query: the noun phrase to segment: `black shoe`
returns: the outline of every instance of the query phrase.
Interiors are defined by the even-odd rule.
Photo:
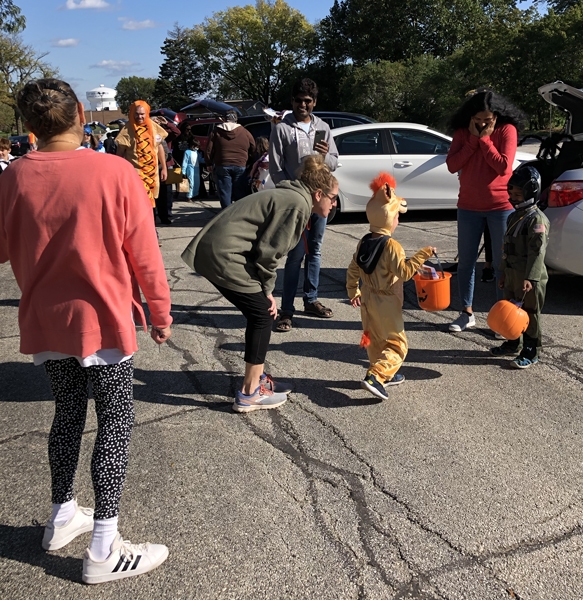
[[[361,387],[371,393],[378,398],[382,400],[388,400],[388,395],[384,387],[376,378],[373,374],[371,374],[366,376],[364,380],[361,383]]]
[[[495,273],[493,268],[488,267],[484,267],[482,271],[481,281],[484,282],[490,282],[494,281],[495,277]]]
[[[515,345],[508,341],[504,342],[504,343],[497,347],[490,348],[489,352],[493,356],[497,357],[508,356],[514,356],[518,354],[520,350],[520,346]]]

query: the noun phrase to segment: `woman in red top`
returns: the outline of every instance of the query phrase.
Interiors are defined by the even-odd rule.
[[[458,202],[458,249],[459,261],[457,273],[460,299],[462,304],[462,313],[449,327],[450,331],[459,331],[476,326],[472,308],[474,289],[475,265],[478,258],[479,245],[486,223],[491,234],[493,261],[497,281],[501,273],[499,269],[507,217],[514,210],[508,199],[507,183],[511,175],[518,142],[518,129],[523,120],[523,114],[507,100],[490,90],[482,90],[470,96],[452,118],[451,126],[454,131],[454,136],[446,161],[450,172],[459,174],[460,186]],[[501,292],[496,285],[497,293]]]
[[[170,292],[152,221],[150,201],[139,177],[130,164],[114,156],[82,148],[84,109],[68,83],[55,79],[42,79],[26,84],[18,95],[18,107],[28,127],[38,138],[38,150],[21,158],[3,174],[0,194],[0,264],[9,260],[22,295],[19,307],[20,351],[33,356],[34,363],[45,367],[56,403],[48,444],[52,494],[52,515],[45,528],[42,546],[47,551],[58,550],[86,531],[93,534],[83,559],[83,582],[98,583],[145,573],[161,564],[168,556],[167,546],[156,544],[135,545],[121,539],[117,530],[119,505],[126,474],[130,438],[134,420],[133,393],[133,354],[137,349],[134,319],[146,324],[140,297],[140,287],[149,305],[153,340],[159,344],[170,338]],[[92,387],[98,426],[91,465],[96,510],[76,505],[74,482],[86,417],[89,382]]]

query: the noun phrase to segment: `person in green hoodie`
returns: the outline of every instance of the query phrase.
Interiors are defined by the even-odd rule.
[[[336,204],[339,184],[321,155],[312,155],[304,160],[299,178],[294,181],[282,181],[275,189],[265,190],[247,197],[223,210],[198,233],[181,255],[187,265],[210,281],[224,297],[241,311],[247,320],[245,339],[245,373],[242,389],[237,392],[233,407],[236,412],[247,412],[278,407],[283,404],[292,388],[289,384],[274,381],[263,369],[271,334],[272,322],[277,317],[277,308],[273,294],[276,278],[276,269],[281,258],[297,245],[312,213],[326,217]]]

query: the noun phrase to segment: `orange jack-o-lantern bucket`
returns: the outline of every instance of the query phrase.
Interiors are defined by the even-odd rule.
[[[519,306],[508,300],[502,300],[494,304],[487,317],[487,323],[491,330],[501,335],[508,340],[514,340],[520,337],[527,329],[529,322],[529,315]]]
[[[417,297],[420,308],[430,312],[445,310],[450,305],[450,285],[451,273],[442,271],[439,275],[439,279],[424,279],[419,274],[415,274],[413,278],[415,285]]]

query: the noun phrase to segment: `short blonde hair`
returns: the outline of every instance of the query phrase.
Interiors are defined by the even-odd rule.
[[[323,154],[318,154],[305,157],[302,162],[297,174],[300,181],[313,193],[318,190],[329,192],[337,182],[325,160]]]

